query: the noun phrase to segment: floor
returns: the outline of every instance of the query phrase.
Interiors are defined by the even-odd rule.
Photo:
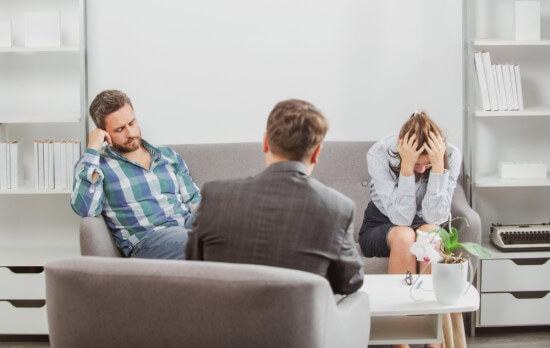
[[[484,329],[477,333],[476,337],[468,337],[468,347],[473,348],[514,348],[518,347],[541,348],[550,348],[550,327],[546,327],[491,329]],[[0,348],[48,348],[49,346],[45,336],[31,337],[15,337],[17,336],[4,337],[0,336]],[[421,347],[423,346],[413,346],[413,348]],[[26,341],[21,341],[23,339]]]

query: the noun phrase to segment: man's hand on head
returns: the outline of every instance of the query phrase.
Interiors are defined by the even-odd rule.
[[[112,146],[112,142],[110,137],[108,133],[104,130],[99,128],[97,128],[90,132],[89,137],[88,148],[97,150],[99,151],[102,147],[105,141],[110,145],[108,146]]]

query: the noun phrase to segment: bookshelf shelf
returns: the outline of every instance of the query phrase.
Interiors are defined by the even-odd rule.
[[[36,113],[35,112],[36,116],[26,115],[20,115],[0,116],[0,124],[24,124],[41,123],[45,124],[52,123],[77,123],[81,121],[80,115],[77,113],[50,113],[46,114],[40,113]]]
[[[497,188],[502,187],[539,187],[550,186],[550,178],[536,179],[503,179],[495,174],[490,175],[479,175],[476,179],[475,186],[480,188],[485,187],[493,187]]]
[[[474,115],[477,117],[513,117],[536,116],[550,116],[550,107],[546,106],[547,107],[536,107],[524,108],[524,110],[518,111],[480,111],[482,110],[475,111]]]
[[[79,46],[71,46],[49,47],[21,47],[15,46],[13,47],[0,47],[0,53],[32,53],[55,52],[79,52]]]
[[[35,183],[31,181],[27,181],[17,189],[4,189],[0,190],[0,195],[10,195],[17,194],[21,195],[21,194],[25,195],[40,194],[71,194],[72,191],[68,189],[37,189]]]
[[[492,39],[475,39],[473,42],[473,46],[479,47],[488,46],[550,46],[550,40],[544,40],[522,41],[514,40]]]
[[[23,246],[19,245],[4,245],[0,244],[0,266],[14,266],[18,267],[39,266],[43,266],[49,262],[60,259],[80,256],[79,245],[27,245]]]

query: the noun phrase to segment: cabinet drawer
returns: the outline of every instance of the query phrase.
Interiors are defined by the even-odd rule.
[[[484,326],[517,326],[540,325],[550,325],[550,293],[542,293],[540,298],[516,298],[512,293],[496,293],[492,294],[481,294],[480,324]]]
[[[483,260],[481,272],[481,292],[504,292],[527,291],[545,291],[550,290],[550,259],[521,259],[515,260],[501,259],[499,260]]]
[[[0,300],[8,300],[25,299],[29,300],[38,299],[45,299],[45,274],[43,270],[41,273],[15,273],[6,267],[0,267]]]
[[[46,306],[38,308],[24,308],[14,307],[10,302],[4,301],[0,301],[0,334],[48,334],[47,316],[46,311]]]

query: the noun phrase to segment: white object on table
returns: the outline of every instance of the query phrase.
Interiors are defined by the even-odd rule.
[[[541,40],[541,35],[540,25],[541,21],[540,1],[534,1],[530,0],[528,1],[516,1],[515,6],[515,20],[516,40]]]

